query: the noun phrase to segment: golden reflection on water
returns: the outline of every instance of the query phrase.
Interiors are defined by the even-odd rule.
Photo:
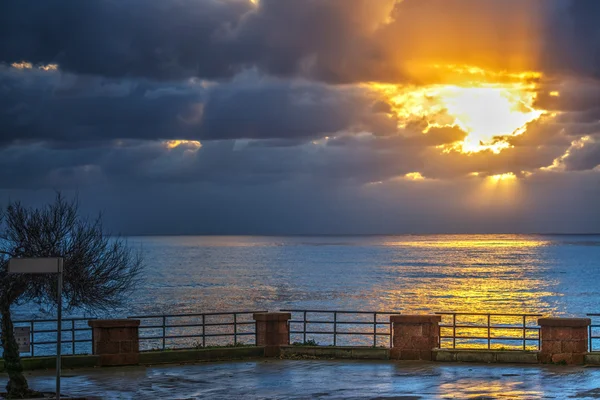
[[[548,241],[522,238],[517,235],[507,235],[491,239],[477,236],[467,239],[449,236],[418,240],[388,241],[384,245],[397,247],[400,254],[406,247],[424,249],[412,262],[401,261],[383,267],[389,274],[392,283],[388,286],[388,290],[382,291],[381,309],[397,309],[401,306],[403,313],[443,312],[504,313],[538,313],[542,310],[551,311],[545,298],[557,294],[548,290],[554,283],[546,276],[540,272],[540,266],[536,263],[538,248],[548,245]],[[444,258],[442,264],[439,259],[442,254]]]
[[[458,393],[460,393],[460,398],[469,399],[499,398],[514,399],[523,399],[542,398],[544,394],[540,389],[525,388],[524,381],[506,381],[477,378],[465,378],[461,376],[457,379],[442,383],[439,388],[441,397],[446,398],[453,398]]]
[[[516,249],[526,247],[538,247],[546,245],[550,242],[546,241],[540,240],[499,239],[491,240],[458,240],[444,240],[440,241],[436,240],[428,241],[391,241],[385,242],[385,246],[404,246],[411,247],[434,248],[467,248],[486,247]]]

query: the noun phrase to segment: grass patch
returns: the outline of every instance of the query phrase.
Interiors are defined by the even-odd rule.
[[[193,346],[194,349],[211,349],[230,348],[251,347],[255,347],[255,344],[250,344],[239,342],[235,343],[231,343],[223,345],[216,345],[204,346],[200,343],[195,343]]]
[[[295,346],[301,346],[299,347],[306,346],[306,347],[313,346],[319,346],[319,343],[312,339],[310,339],[303,342],[293,342],[292,345]]]

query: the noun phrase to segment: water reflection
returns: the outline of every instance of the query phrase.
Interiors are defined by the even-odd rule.
[[[132,295],[130,303],[120,311],[124,314],[177,313],[292,308],[399,311],[410,312],[460,311],[467,312],[566,314],[581,314],[597,311],[600,288],[596,283],[600,280],[600,236],[487,235],[407,235],[403,236],[286,237],[185,237],[144,237],[130,238],[130,244],[142,246],[147,264],[145,284]],[[27,317],[28,309],[19,316]]]
[[[516,399],[533,399],[542,398],[544,394],[541,387],[536,387],[532,388],[532,381],[525,384],[524,380],[517,379],[509,381],[497,379],[490,379],[490,377],[466,378],[463,375],[455,379],[442,383],[439,388],[440,397],[445,398],[453,398],[458,393],[460,393],[460,398],[465,399],[501,398]]]
[[[382,267],[393,277],[396,288],[387,290],[382,298],[383,305],[400,304],[405,305],[404,310],[417,312],[434,311],[533,313],[541,312],[548,313],[557,311],[545,300],[555,294],[551,289],[557,284],[556,280],[548,277],[539,261],[539,247],[548,245],[548,241],[498,238],[488,239],[473,238],[461,240],[421,240],[386,243],[387,246],[393,246],[400,255],[393,264]],[[415,255],[410,258],[406,257],[407,253]]]

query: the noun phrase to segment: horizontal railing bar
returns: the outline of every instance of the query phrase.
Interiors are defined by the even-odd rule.
[[[67,340],[65,341],[64,339],[60,341],[64,344],[69,344],[74,343],[72,342],[79,343],[92,342],[92,340],[90,339],[79,339],[72,341],[74,340]],[[42,342],[30,342],[31,345],[42,345],[54,344],[58,343],[55,341],[44,341]]]
[[[307,321],[301,320],[290,320],[289,323],[308,324],[336,324],[341,325],[339,324],[354,325],[369,325],[373,326],[375,322],[371,321],[370,322],[366,321],[325,321],[305,320]],[[376,325],[390,325],[390,323],[381,322],[377,322]]]
[[[42,323],[57,322],[57,319],[36,319],[32,320],[16,320],[12,322],[15,323],[31,323],[29,322],[38,323]],[[63,323],[66,322],[75,321],[94,320],[98,318],[75,317],[77,318],[63,318],[61,319]]]
[[[65,333],[66,333],[74,331],[78,332],[87,331],[91,332],[93,328],[74,328],[76,329],[68,328],[64,328],[60,330]],[[45,329],[46,330],[33,330],[31,333],[35,334],[40,333],[55,333],[59,330],[53,329],[49,330]]]
[[[168,328],[187,327],[191,327],[214,326],[223,326],[246,325],[254,325],[254,322],[238,322],[234,323],[232,322],[230,323],[216,323],[196,324],[192,324],[170,325],[163,325],[139,326],[139,329],[149,329]]]
[[[369,336],[373,337],[374,333],[373,331],[369,332],[338,332],[340,331],[335,332],[331,331],[332,332],[312,331],[290,331],[290,334],[305,334],[303,333],[309,334],[338,335],[358,335]],[[379,336],[390,336],[390,333],[383,333],[377,332],[376,335]]]
[[[189,335],[176,335],[164,336],[164,337],[165,339],[186,338],[193,338],[212,337],[216,337],[229,336],[233,337],[237,335],[238,336],[253,336],[256,334],[253,332],[241,332],[243,333],[238,332],[237,334],[232,333],[214,334],[207,334],[203,335],[199,334]],[[140,336],[138,340],[163,340],[163,335],[159,336],[149,336],[151,337]]]
[[[189,317],[200,316],[205,316],[228,315],[238,315],[247,314],[262,313],[266,313],[269,311],[263,310],[259,311],[250,311],[228,312],[217,312],[203,313],[181,314],[168,314],[156,315],[134,316],[128,316],[127,319],[137,318],[141,319],[160,318],[166,317],[167,318]]]
[[[528,341],[537,341],[540,339],[538,338],[533,338],[513,337],[496,337],[476,336],[440,336],[440,339],[452,339],[454,338],[458,340],[458,339],[485,340],[491,339],[492,340],[502,340],[521,341],[519,342]]]
[[[492,316],[500,316],[521,317],[525,316],[528,317],[540,317],[544,315],[542,314],[506,314],[484,313],[478,313],[456,312],[437,312],[434,314],[443,315],[463,315]]]
[[[395,315],[399,315],[402,313],[398,312],[372,311],[361,311],[339,310],[312,310],[287,309],[279,311],[283,312],[296,312],[319,313],[327,313],[350,314],[380,314]]]
[[[489,325],[491,326],[483,325],[449,325],[443,324],[445,325],[439,325],[440,328],[454,328],[477,329],[486,329],[488,328],[493,329],[516,330],[531,330],[538,331],[542,329],[539,327],[507,326],[499,326]]]
[[[531,350],[524,350],[521,348],[514,348],[508,349],[504,348],[504,349],[498,351],[507,352],[514,352],[533,351]],[[458,350],[488,350],[487,348],[483,348],[474,347],[470,348],[455,348]],[[445,350],[449,349],[452,350],[452,348],[450,347],[446,347],[442,348]],[[489,349],[490,351],[494,351],[496,349]]]
[[[222,326],[245,325],[253,325],[256,323],[254,322],[238,322],[234,323],[232,322],[230,323],[221,323],[189,324],[184,324],[166,325],[163,327],[167,328],[188,327],[216,326]],[[145,329],[150,328],[152,327],[146,326],[140,326],[139,329]],[[161,325],[158,327],[162,328],[163,326]]]
[[[588,316],[592,316],[596,317],[600,316],[600,314],[596,313],[589,313],[585,315]]]
[[[205,334],[204,337],[210,337],[235,336],[253,336],[256,334],[253,332],[244,332],[242,333],[238,332],[238,333],[234,335],[233,333],[213,334]],[[193,334],[195,335],[171,335],[165,336],[165,339],[188,338],[201,337],[203,337],[202,335],[197,335]]]

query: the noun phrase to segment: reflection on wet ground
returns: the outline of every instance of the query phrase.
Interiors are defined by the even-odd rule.
[[[550,366],[484,365],[426,363],[409,363],[320,360],[254,360],[248,361],[187,365],[119,368],[67,371],[63,380],[64,392],[71,395],[93,395],[108,399],[266,399],[480,399],[600,399],[600,368]],[[31,386],[38,390],[53,390],[54,378],[51,372],[34,373],[29,376]],[[0,385],[5,386],[6,377],[0,375]]]

